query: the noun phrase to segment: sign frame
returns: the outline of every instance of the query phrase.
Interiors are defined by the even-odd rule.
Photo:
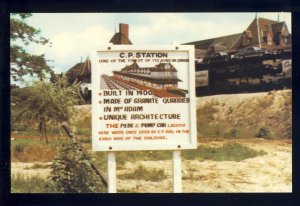
[[[176,44],[172,45],[113,45],[111,44],[103,48],[102,48],[92,55],[92,96],[92,151],[133,151],[156,150],[174,150],[193,149],[197,149],[197,141],[196,118],[196,107],[195,84],[195,70],[194,49],[194,45],[180,45]],[[184,143],[163,143],[165,144],[160,143],[150,144],[142,142],[141,144],[127,144],[124,146],[120,144],[114,144],[110,142],[103,144],[96,144],[97,139],[99,135],[96,127],[97,121],[99,124],[99,116],[97,108],[96,108],[99,104],[100,99],[99,94],[100,88],[96,88],[99,86],[99,76],[98,78],[99,71],[97,71],[98,67],[98,54],[105,52],[136,52],[139,51],[147,52],[145,51],[168,52],[187,52],[189,61],[188,62],[188,77],[189,81],[188,85],[189,101],[189,120],[189,135],[188,140]],[[177,106],[180,108],[180,105]]]

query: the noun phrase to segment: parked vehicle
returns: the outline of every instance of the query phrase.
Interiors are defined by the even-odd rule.
[[[238,52],[233,56],[233,58],[240,59],[242,59],[250,57],[262,57],[267,54],[269,54],[271,53],[267,50],[263,48],[255,47],[247,47],[249,48],[245,48]]]
[[[289,45],[281,46],[279,47],[275,53],[276,54],[280,54],[278,55],[285,53],[291,53],[292,49],[290,43]]]
[[[203,58],[202,64],[203,63],[204,63],[208,64],[213,62],[217,62],[226,61],[230,59],[230,55],[229,55],[225,52],[218,52],[211,54]]]

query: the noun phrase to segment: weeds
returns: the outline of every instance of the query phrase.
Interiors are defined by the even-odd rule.
[[[53,161],[54,158],[58,151],[58,144],[62,143],[63,141],[58,142],[56,141],[50,141],[49,145],[44,143],[46,142],[41,142],[40,140],[24,139],[17,139],[13,141],[12,140],[11,151],[11,157],[12,161],[27,162],[46,162]]]
[[[148,161],[164,160],[168,160],[172,159],[172,151],[168,151],[166,150],[164,151],[137,151],[123,152],[119,152],[118,151],[116,160],[117,162],[117,167],[119,168],[123,166],[127,162],[135,162],[139,160]],[[98,152],[93,154],[96,160],[95,160],[100,167],[101,169],[105,169],[107,164],[106,159],[107,159],[106,154],[105,152]]]
[[[256,135],[256,137],[261,138],[268,138],[270,134],[269,130],[265,127],[261,127]]]
[[[200,146],[195,150],[189,150],[183,151],[183,158],[190,160],[197,159],[204,160],[225,161],[241,161],[245,159],[253,158],[257,156],[265,155],[268,154],[264,151],[257,151],[250,148],[237,143],[227,143],[222,146],[223,147],[212,148],[204,146]]]
[[[118,157],[117,162],[118,164],[123,165],[128,161],[133,162],[139,160],[149,161],[162,160],[168,160],[172,158],[172,152],[170,151],[136,151],[132,152],[122,152],[118,153]]]
[[[238,133],[238,130],[235,128],[231,128],[226,134],[226,136],[233,138],[236,138]]]
[[[272,140],[277,139],[279,138],[277,134],[272,132],[266,127],[261,127],[258,131],[255,136],[258,138],[264,138],[262,139]]]
[[[258,106],[259,106],[263,109],[265,109],[269,107],[273,102],[274,98],[274,94],[271,92],[269,92],[268,95],[262,98],[258,98],[257,100],[258,102]]]
[[[125,189],[120,189],[119,188],[118,193],[132,193],[137,192],[135,190]]]
[[[50,168],[50,165],[46,164],[36,163],[32,166],[30,167],[26,167],[23,169],[46,169]]]
[[[18,174],[11,177],[11,192],[14,193],[41,193],[45,192],[50,193],[55,193],[59,192],[54,184],[45,179],[41,178],[42,177],[36,176],[28,177]]]
[[[161,181],[165,179],[167,179],[167,175],[165,174],[164,170],[160,169],[158,170],[156,169],[148,170],[142,166],[139,166],[137,169],[130,173],[126,173],[118,176],[119,178],[124,180],[125,179],[135,179],[148,181],[157,182]]]

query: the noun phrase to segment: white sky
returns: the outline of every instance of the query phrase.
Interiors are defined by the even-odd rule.
[[[32,17],[27,20],[27,23],[41,30],[42,36],[49,38],[52,43],[52,47],[46,46],[29,46],[27,49],[31,52],[37,54],[45,54],[47,59],[55,61],[50,63],[56,73],[64,72],[80,61],[82,56],[83,62],[90,53],[106,45],[112,37],[119,29],[119,23],[125,23],[129,24],[129,37],[133,44],[138,45],[160,44],[169,45],[174,40],[184,43],[243,32],[255,17],[255,12],[251,13],[34,13]],[[273,13],[258,13],[258,17],[277,20],[279,13],[280,21],[286,22],[291,33],[291,13],[275,12]]]

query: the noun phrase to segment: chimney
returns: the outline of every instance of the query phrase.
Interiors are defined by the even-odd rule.
[[[121,34],[120,37],[120,44],[129,44],[129,25],[127,24],[120,23],[119,26],[119,33]]]

